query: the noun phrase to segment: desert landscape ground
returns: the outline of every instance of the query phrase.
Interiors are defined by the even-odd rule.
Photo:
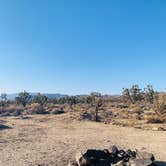
[[[142,149],[152,152],[155,156],[157,161],[166,161],[165,151],[166,149],[166,135],[165,131],[156,131],[148,130],[136,129],[132,127],[124,127],[101,123],[95,122],[74,120],[70,118],[78,115],[72,112],[59,115],[30,115],[25,119],[18,117],[0,117],[1,123],[2,123],[11,128],[5,129],[0,131],[0,165],[7,166],[65,166],[70,160],[74,158],[77,152],[84,152],[87,148],[100,149],[109,149],[112,145],[116,145],[121,148]]]
[[[166,93],[155,92],[151,86],[148,86],[146,91],[141,90],[136,84],[129,89],[124,89],[121,95],[109,96],[111,95],[102,95],[98,92],[94,92],[89,95],[73,96],[65,96],[58,98],[50,98],[43,94],[32,95],[25,91],[20,93],[12,100],[7,99],[5,94],[1,94],[0,109],[0,165],[5,166],[66,166],[71,161],[73,161],[78,153],[85,154],[88,149],[97,149],[102,150],[106,149],[110,152],[113,145],[117,146],[120,149],[126,150],[130,149],[136,152],[143,151],[153,154],[159,166],[165,166],[166,156],[165,157],[166,143]],[[116,163],[120,160],[124,160],[124,163],[117,166],[123,166],[130,161],[128,157],[134,157],[134,153],[132,151],[132,156],[128,153],[126,158],[124,153],[119,154],[124,156],[118,157],[118,152],[113,158],[119,157],[113,163],[101,165],[105,166]],[[148,160],[144,158],[136,158],[130,162],[139,161],[139,164],[131,165],[129,166],[154,166],[151,164],[140,164],[140,160],[144,162]],[[81,164],[81,166],[92,166],[93,164]],[[101,166],[98,162],[95,166]],[[152,161],[150,156],[148,162]],[[95,159],[97,163],[99,159]]]

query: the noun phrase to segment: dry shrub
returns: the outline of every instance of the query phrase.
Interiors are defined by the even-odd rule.
[[[136,124],[135,120],[131,119],[129,120],[115,120],[111,123],[114,125],[126,127],[131,127],[135,126],[135,122]]]
[[[44,108],[41,104],[37,103],[34,103],[29,106],[28,107],[26,111],[24,112],[27,114],[31,114],[29,115],[34,114],[46,114],[46,112]]]
[[[22,107],[18,106],[17,106],[13,105],[15,106],[1,107],[0,108],[0,115],[3,116],[17,116],[21,115],[23,111],[24,111]]]
[[[52,103],[45,105],[45,107],[44,108],[47,113],[51,113],[54,112],[54,110],[59,110],[63,109],[63,105],[55,104],[50,104]],[[53,114],[54,114],[55,113],[53,113]]]
[[[73,107],[74,111],[79,112],[83,112],[81,111],[85,109],[83,108],[87,105],[79,104],[75,104]],[[86,108],[87,108],[87,107],[86,106]]]
[[[147,118],[147,123],[166,123],[166,117],[152,116]]]
[[[113,112],[113,114],[117,117],[121,119],[128,119],[130,115],[128,111],[126,110],[118,110],[118,112],[117,113]]]
[[[64,104],[63,106],[63,110],[66,112],[70,112],[74,111],[73,106],[72,106],[68,104]]]
[[[127,108],[128,108],[128,105],[123,103],[113,103],[115,104],[111,106],[122,109]]]
[[[142,109],[139,104],[132,104],[130,107],[131,110],[130,113],[135,113],[139,114],[143,113]]]
[[[55,108],[53,109],[52,109],[50,113],[53,114],[58,115],[56,114],[61,114],[66,113],[62,110],[64,109],[59,109]]]
[[[160,117],[161,117],[165,116],[166,118],[166,94],[157,94],[155,97],[154,108],[153,108],[156,114]]]
[[[89,120],[90,121],[94,119],[91,113],[87,112],[83,112],[80,117],[80,120]]]

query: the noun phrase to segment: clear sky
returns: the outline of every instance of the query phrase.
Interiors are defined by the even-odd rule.
[[[164,90],[166,87],[166,0],[68,0],[0,0],[0,92],[4,92],[11,93],[25,90],[33,92],[46,92],[50,93],[58,92],[68,94],[82,94],[94,91],[110,94],[120,93],[123,87],[128,87],[136,83],[142,87],[151,84],[158,90]]]

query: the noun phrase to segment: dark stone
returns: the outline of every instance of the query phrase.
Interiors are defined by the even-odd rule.
[[[130,150],[130,149],[126,151],[122,150],[117,150],[119,149],[115,146],[113,146],[112,149],[111,154],[107,149],[103,150],[100,150],[90,149],[77,160],[80,163],[77,165],[84,166],[112,166],[110,165],[117,166],[127,166],[131,165],[132,166],[151,166],[154,164],[154,160],[155,160],[153,155],[149,153],[145,152],[139,152]]]
[[[118,148],[116,146],[112,146],[111,152],[112,151],[111,153],[116,154],[118,153]]]
[[[9,129],[11,128],[5,125],[1,124],[0,125],[0,130]]]

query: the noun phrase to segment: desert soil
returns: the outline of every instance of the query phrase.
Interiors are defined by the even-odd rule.
[[[126,127],[120,127],[107,124],[100,123],[71,120],[69,114],[65,114],[61,115],[35,115],[28,119],[21,119],[14,117],[6,117],[0,118],[1,122],[2,123],[12,128],[11,129],[0,130],[0,166],[66,166],[69,160],[74,158],[75,154],[80,151],[84,152],[87,148],[108,149],[114,144],[122,148],[143,149],[154,154],[157,160],[162,161],[166,161],[166,132],[162,131],[153,131],[137,129]]]

